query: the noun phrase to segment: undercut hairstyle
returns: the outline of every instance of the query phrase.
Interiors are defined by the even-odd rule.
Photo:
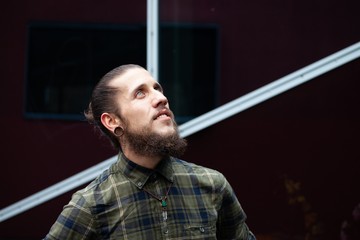
[[[114,87],[110,87],[110,82],[114,79],[121,76],[130,69],[138,68],[145,69],[139,65],[131,64],[122,65],[110,71],[103,76],[97,84],[93,90],[88,107],[84,112],[84,114],[88,122],[93,125],[105,136],[108,137],[114,148],[121,151],[121,148],[118,137],[112,132],[107,129],[101,122],[101,115],[104,113],[111,113],[117,115],[121,120],[120,111],[118,106],[115,101],[115,96],[119,93],[119,89]]]

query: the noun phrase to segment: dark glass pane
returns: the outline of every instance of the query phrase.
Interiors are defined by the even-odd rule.
[[[160,79],[163,86],[169,99],[172,109],[177,117],[178,122],[182,122],[211,110],[216,106],[216,88],[218,67],[217,64],[217,27],[206,25],[189,25],[174,24],[170,25],[162,25],[160,36]]]
[[[78,119],[82,117],[82,113],[88,103],[92,89],[100,78],[111,69],[124,63],[136,63],[146,67],[146,35],[145,26],[136,25],[128,26],[95,25],[55,24],[32,24],[29,28],[28,58],[26,112],[26,116],[38,118]]]

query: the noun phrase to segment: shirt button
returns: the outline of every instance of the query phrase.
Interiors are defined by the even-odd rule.
[[[168,229],[166,229],[168,228],[164,229],[163,233],[166,234],[168,234]]]
[[[140,180],[137,184],[138,187],[141,187],[142,186],[142,182]]]
[[[204,233],[205,231],[206,230],[202,227],[198,228],[200,229],[200,232]]]

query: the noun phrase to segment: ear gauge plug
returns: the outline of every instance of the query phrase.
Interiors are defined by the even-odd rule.
[[[118,137],[121,137],[124,133],[124,129],[120,127],[116,127],[114,130],[114,134]]]

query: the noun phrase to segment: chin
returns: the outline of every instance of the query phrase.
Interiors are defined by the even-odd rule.
[[[156,133],[163,136],[170,136],[176,134],[177,134],[177,130],[172,126],[173,127],[169,127],[166,129],[162,129],[161,131],[157,131]]]
[[[174,130],[170,130],[170,131],[159,132],[158,134],[165,137],[171,136],[176,134],[178,133]]]

